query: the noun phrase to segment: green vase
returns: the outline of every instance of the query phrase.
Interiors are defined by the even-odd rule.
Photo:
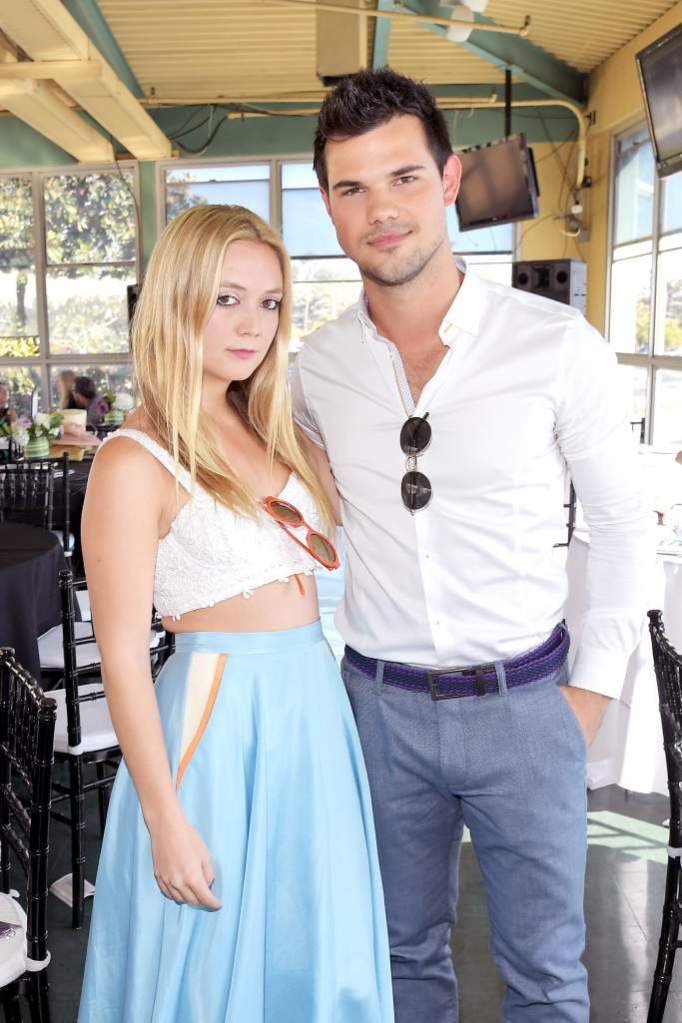
[[[49,438],[45,436],[41,436],[34,439],[29,439],[24,448],[24,456],[27,458],[47,458],[49,454],[50,444]]]
[[[124,419],[124,413],[118,410],[113,409],[104,414],[104,423],[112,425],[119,425],[123,423]]]

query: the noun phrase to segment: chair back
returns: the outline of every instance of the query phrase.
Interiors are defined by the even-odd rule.
[[[44,695],[37,683],[17,662],[12,649],[0,647],[0,882],[5,893],[10,892],[10,860],[12,852],[27,879],[27,953],[30,959],[44,961],[47,956],[47,916],[49,836],[54,735],[56,718],[56,702]]]
[[[52,529],[53,512],[54,464],[48,461],[38,462],[10,462],[0,465],[0,521],[19,522],[39,526],[46,529]]]
[[[648,615],[660,709],[670,797],[670,847],[682,850],[682,654],[676,651],[666,638],[661,610],[650,610]]]

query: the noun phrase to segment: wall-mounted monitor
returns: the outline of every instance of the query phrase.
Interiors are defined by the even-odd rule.
[[[537,217],[539,191],[532,151],[527,145],[524,134],[514,134],[503,140],[462,150],[457,153],[462,165],[462,180],[456,204],[460,230],[464,231],[491,225],[508,223]]]
[[[639,52],[636,57],[640,80],[644,96],[645,109],[659,176],[667,176],[682,169],[682,24]]]

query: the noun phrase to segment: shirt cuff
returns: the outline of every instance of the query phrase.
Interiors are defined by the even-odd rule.
[[[634,638],[631,643],[624,642],[620,649],[611,648],[595,639],[591,640],[583,635],[580,642],[574,664],[570,674],[569,685],[578,688],[594,692],[615,699],[619,698],[624,684],[629,660],[639,637]]]

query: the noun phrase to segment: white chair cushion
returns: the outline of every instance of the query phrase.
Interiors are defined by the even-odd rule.
[[[92,620],[90,598],[88,590],[76,590],[75,594],[80,608],[81,618],[83,622],[89,622]]]
[[[117,746],[117,740],[110,717],[107,702],[105,698],[80,703],[81,735],[81,743],[76,747],[70,747],[68,743],[67,728],[66,694],[64,689],[49,690],[49,697],[57,702],[57,716],[55,730],[54,748],[56,752],[78,754],[111,748]],[[103,686],[98,683],[90,683],[79,686],[79,693],[83,695],[93,692],[103,692]]]
[[[62,626],[56,626],[40,636],[38,642],[41,669],[62,669],[64,664]],[[96,643],[92,642],[76,648],[76,657],[77,667],[98,666],[101,662],[101,656]],[[93,636],[91,621],[74,622],[74,632],[76,640]],[[150,630],[149,637],[149,648],[154,649],[160,644],[163,633]]]
[[[50,669],[64,668],[63,641],[62,628],[59,624],[38,638],[38,643],[41,668]],[[97,665],[101,663],[101,658],[97,644],[93,642],[76,648],[76,661],[79,668],[92,665]],[[74,631],[76,640],[93,636],[91,622],[74,622]]]
[[[23,975],[26,969],[26,928],[27,924],[25,912],[18,902],[10,894],[0,893],[0,919],[3,923],[10,924],[14,933],[8,930],[0,936],[0,988],[5,986]]]

